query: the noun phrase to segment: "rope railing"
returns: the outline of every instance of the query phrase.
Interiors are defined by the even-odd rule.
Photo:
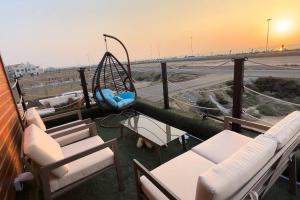
[[[251,92],[264,97],[271,99],[275,101],[280,102],[284,104],[287,104],[295,106],[300,107],[300,104],[295,103],[287,101],[280,99],[267,95],[264,94],[251,89],[245,86],[244,87],[245,89]]]
[[[210,69],[212,69],[223,66],[231,62],[232,62],[232,60],[228,60],[226,61],[221,63],[213,66],[200,66],[203,67],[207,67],[204,69],[197,69],[197,73],[199,71],[204,71]],[[186,72],[194,69],[183,69],[171,66],[168,66],[168,68],[177,70],[182,71],[186,71]]]
[[[266,66],[267,67],[280,68],[294,70],[300,70],[300,66],[299,68],[294,68],[286,66],[284,66],[272,65],[259,62],[251,60],[247,60],[248,62],[253,63],[259,65]]]
[[[14,89],[16,86],[18,82],[18,79],[15,79],[15,83],[11,86],[11,89]]]
[[[23,96],[20,96],[20,99],[18,104],[21,104],[23,100]]]

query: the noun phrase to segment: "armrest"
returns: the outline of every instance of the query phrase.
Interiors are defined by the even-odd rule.
[[[150,171],[145,168],[142,164],[135,159],[133,159],[134,170],[136,177],[136,182],[138,190],[138,192],[141,192],[140,173],[141,174],[148,178],[148,180],[154,184],[168,199],[174,200],[181,199],[177,196],[171,191],[160,181],[153,176]]]
[[[57,138],[68,135],[68,134],[72,134],[72,133],[87,129],[89,129],[90,135],[90,136],[94,136],[98,134],[97,133],[96,124],[94,123],[89,123],[91,124],[86,124],[86,125],[74,128],[64,131],[61,132],[51,136],[51,137],[55,139],[56,138]]]
[[[68,116],[77,115],[79,120],[83,119],[82,118],[81,111],[79,110],[77,111],[72,111],[59,114],[43,118],[41,119],[45,122],[52,120],[57,119]]]
[[[237,124],[258,130],[266,131],[272,127],[265,125],[257,123],[244,120],[231,117],[227,117],[227,115],[224,119],[224,123],[225,129],[230,129],[230,124],[234,123]]]
[[[56,132],[59,131],[69,128],[71,128],[71,127],[83,124],[88,124],[93,122],[92,119],[88,118],[89,119],[79,120],[81,121],[76,121],[61,125],[60,126],[51,128],[46,130],[45,132],[49,134],[50,133]]]
[[[52,170],[69,163],[82,158],[96,152],[106,148],[108,147],[112,147],[113,151],[115,150],[117,145],[117,141],[116,139],[112,139],[102,144],[92,148],[79,153],[69,157],[65,158],[54,163],[52,163],[46,166],[40,167],[40,172],[41,170],[42,174],[49,174]]]

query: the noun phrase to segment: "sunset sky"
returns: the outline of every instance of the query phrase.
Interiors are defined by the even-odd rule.
[[[42,0],[29,0],[25,1],[17,0],[4,1],[0,0],[1,18],[0,51],[5,64],[13,64],[28,61],[41,67],[80,65],[97,63],[105,50],[105,45],[102,38],[102,33],[114,35],[123,41],[127,46],[132,60],[141,59],[157,58],[160,52],[160,57],[191,55],[191,36],[193,41],[193,54],[207,55],[212,52],[216,53],[235,52],[248,51],[252,49],[264,49],[266,40],[267,18],[272,18],[270,25],[270,48],[279,48],[282,43],[288,48],[300,47],[300,0],[228,0],[224,1],[212,0],[97,0]],[[124,57],[116,43],[109,42],[109,49],[116,53],[122,61]]]

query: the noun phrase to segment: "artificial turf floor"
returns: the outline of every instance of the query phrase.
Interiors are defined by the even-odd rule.
[[[151,170],[159,165],[158,158],[154,148],[150,149],[145,147],[137,149],[136,144],[138,136],[127,129],[124,129],[124,137],[119,139],[120,133],[120,128],[100,128],[99,119],[97,120],[98,132],[104,142],[117,137],[120,154],[120,160],[122,169],[124,185],[125,185],[125,190],[121,192],[118,191],[118,188],[115,170],[109,170],[101,174],[95,178],[81,185],[57,198],[59,200],[64,200],[68,199],[77,200],[91,200],[95,199],[112,200],[132,200],[137,199],[134,176],[132,160],[136,159],[142,163],[146,167]],[[272,188],[264,199],[271,200],[300,200],[300,188],[298,188],[298,195],[295,196],[288,193],[288,183],[283,180],[279,180]],[[182,147],[178,140],[173,140],[168,146],[161,149],[162,161],[165,162],[181,154],[182,152]],[[191,137],[187,142],[187,150],[200,143]],[[188,164],[187,169],[188,171]]]

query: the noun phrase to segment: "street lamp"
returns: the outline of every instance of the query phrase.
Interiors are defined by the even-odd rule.
[[[269,36],[269,29],[270,21],[273,19],[268,18],[270,19],[265,20],[267,21],[267,32],[266,45],[266,53],[268,50]]]

